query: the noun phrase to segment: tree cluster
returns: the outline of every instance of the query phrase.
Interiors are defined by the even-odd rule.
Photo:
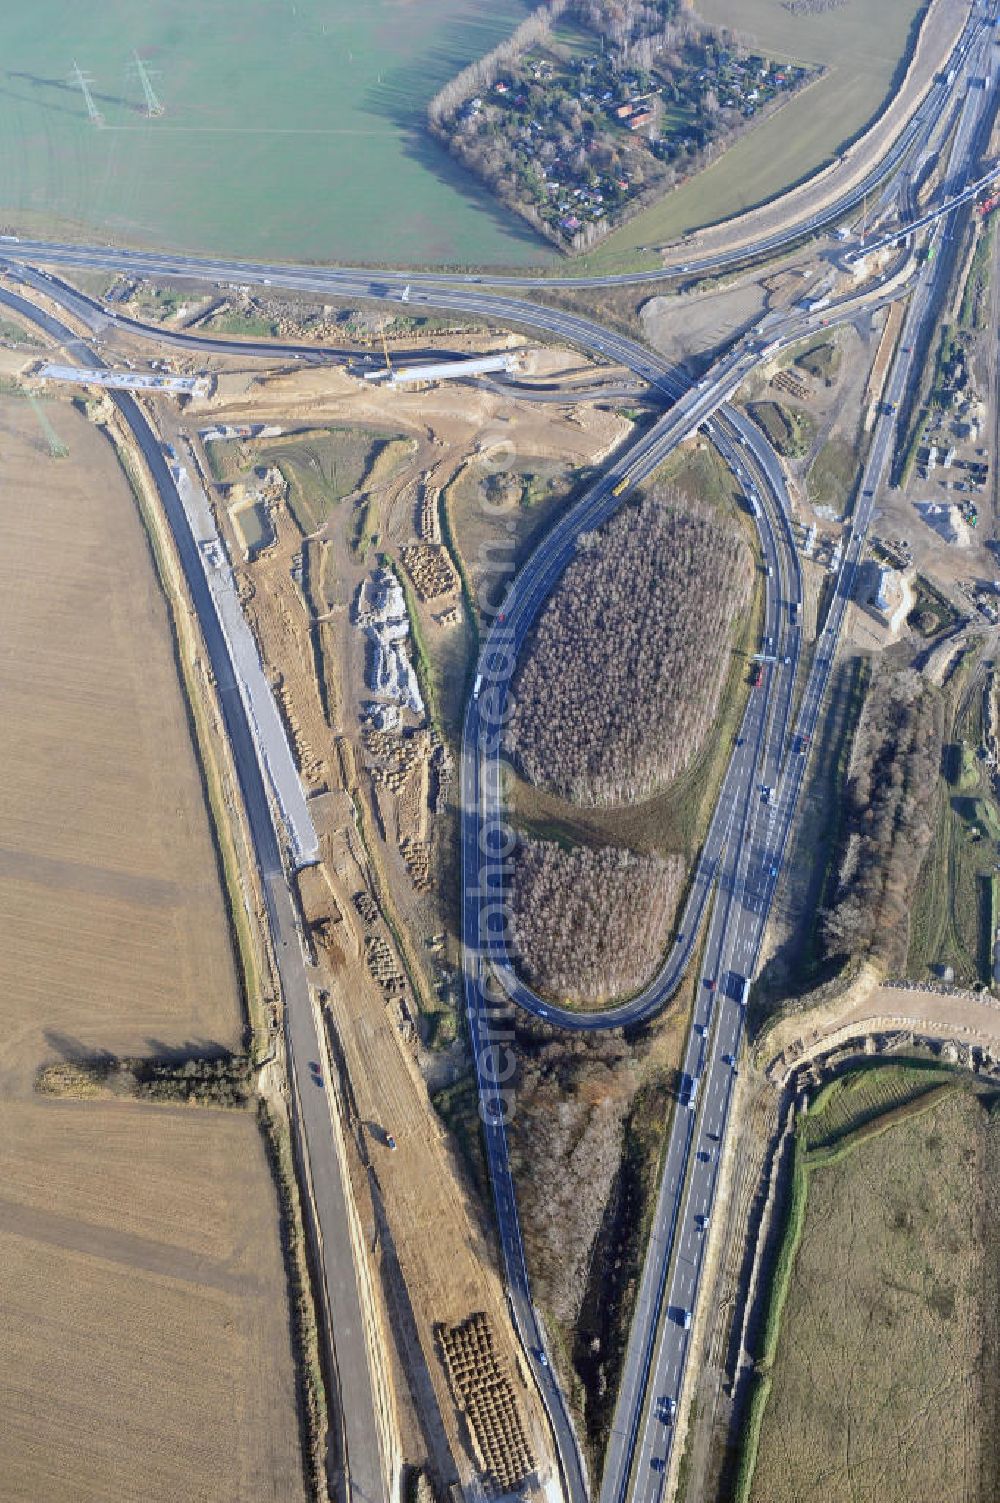
[[[509,39],[446,83],[428,106],[429,130],[468,168],[487,182],[500,200],[561,248],[583,249],[709,161],[785,91],[799,87],[808,71],[794,64],[771,64],[744,49],[733,32],[711,32],[678,12],[677,0],[547,0]],[[569,56],[549,40],[552,23],[565,13],[601,40],[600,52],[589,57]],[[631,105],[637,124],[619,113],[621,105]]]
[[[152,1101],[244,1108],[255,1094],[255,1074],[252,1060],[245,1054],[225,1054],[172,1059],[115,1056],[107,1053],[94,1058],[49,1065],[40,1070],[36,1085],[45,1094],[76,1097],[109,1096]]]
[[[450,115],[471,96],[489,89],[506,70],[529,48],[547,37],[553,24],[568,8],[571,0],[548,0],[526,18],[505,41],[472,63],[443,85],[427,106],[428,119],[432,127],[442,127]]]
[[[575,1322],[585,1293],[592,1251],[621,1162],[626,1124],[640,1080],[640,1058],[619,1036],[607,1034],[571,1039],[564,1037],[541,1044],[519,1033],[516,1107],[509,1130],[512,1164],[516,1179],[528,1255],[538,1300],[568,1327]]]
[[[513,955],[528,982],[543,992],[571,1002],[593,1005],[631,994],[649,980],[665,951],[686,868],[681,856],[638,855],[626,849],[608,847],[567,849],[550,842],[525,840],[516,853],[510,891]]]
[[[844,834],[834,902],[821,915],[821,939],[828,955],[866,955],[891,970],[904,965],[909,939],[909,907],[914,881],[928,850],[934,826],[934,802],[941,763],[945,717],[940,694],[912,669],[877,674],[869,690],[854,741],[844,805]]]
[[[662,50],[673,51],[686,39],[698,35],[698,28],[686,18],[674,19],[678,8],[675,0],[590,0],[574,0],[572,15],[584,28],[602,37],[610,45],[615,62],[620,66],[631,64],[649,68],[655,55]]]
[[[727,672],[733,623],[750,598],[752,575],[750,557],[737,522],[664,488],[637,504],[624,507],[600,532],[581,536],[579,548],[541,614],[525,658],[515,678],[504,745],[526,778],[584,806],[614,804],[648,797],[691,765],[711,728]]]

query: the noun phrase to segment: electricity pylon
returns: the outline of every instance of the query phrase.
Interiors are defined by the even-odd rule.
[[[99,127],[104,125],[104,117],[95,104],[90,85],[93,81],[91,75],[83,73],[74,59],[71,81],[77,85],[81,90],[91,123]]]
[[[157,96],[152,84],[149,70],[136,51],[133,52],[134,66],[141,83],[145,100],[147,117],[151,118],[161,116],[166,112],[164,106]]]
[[[69,452],[68,448],[58,435],[44,411],[42,404],[33,393],[27,392],[29,403],[43,431],[51,458],[59,458],[67,456]]]

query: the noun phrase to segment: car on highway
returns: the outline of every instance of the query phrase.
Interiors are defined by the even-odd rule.
[[[675,1417],[676,1411],[676,1401],[672,1396],[666,1395],[662,1395],[658,1402],[658,1415],[662,1423],[671,1423]]]
[[[705,978],[705,986],[707,990],[712,991],[716,990],[717,983],[715,978]]]
[[[650,1461],[651,1468],[654,1472],[663,1473],[666,1467],[666,1458],[653,1456]]]
[[[542,1366],[547,1368],[549,1364],[547,1356],[543,1348],[540,1347],[535,1349],[535,1355],[538,1361]]]
[[[683,1309],[681,1316],[681,1323],[684,1330],[686,1331],[690,1330],[692,1322],[692,1311],[689,1309]]]

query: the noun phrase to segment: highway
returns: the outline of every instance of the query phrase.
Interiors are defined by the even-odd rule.
[[[273,946],[281,980],[293,1120],[315,1210],[315,1240],[321,1274],[317,1295],[326,1316],[323,1325],[329,1339],[328,1372],[334,1387],[332,1420],[342,1417],[342,1433],[334,1436],[331,1447],[331,1476],[337,1496],[365,1503],[387,1498],[361,1300],[356,1280],[348,1208],[329,1097],[318,1085],[308,1063],[326,1058],[309,992],[305,961],[282,859],[284,827],[271,809],[250,726],[223,632],[177,489],[159,443],[137,403],[129,394],[110,394],[151,472],[169,525],[205,643],[265,893]],[[0,303],[32,321],[85,365],[100,365],[100,358],[67,326],[18,295],[0,287]],[[307,1225],[314,1219],[306,1207]]]
[[[896,414],[915,372],[915,356],[948,281],[947,257],[928,263],[911,298],[862,477],[850,533],[828,614],[816,643],[791,742],[781,762],[769,766],[762,780],[775,790],[767,802],[750,797],[746,833],[730,875],[721,883],[709,931],[685,1070],[700,1081],[695,1111],[678,1108],[671,1134],[643,1282],[655,1259],[664,1292],[655,1316],[642,1329],[634,1322],[601,1495],[602,1503],[616,1503],[627,1496],[641,1503],[657,1503],[663,1494],[672,1460],[673,1420],[681,1400],[692,1338],[687,1315],[696,1309],[744,1027],[743,983],[754,971],[804,779],[808,755],[819,720],[846,611],[851,600],[879,488],[886,480],[894,449]],[[953,144],[952,160],[960,171],[974,152],[984,107],[970,95]],[[933,233],[942,240],[948,231],[942,220]]]
[[[782,529],[763,527],[760,546],[774,578],[768,601],[768,622],[775,637],[782,629],[782,654],[765,667],[765,683],[753,701],[744,735],[752,746],[763,748],[764,728],[769,727],[765,763],[777,765],[798,657],[798,632],[787,635],[780,626],[780,600],[801,599],[797,562],[787,526],[788,504],[779,465],[756,428],[720,406],[759,361],[764,343],[750,340],[728,353],[698,386],[685,389],[685,381],[645,348],[582,318],[511,299],[486,299],[483,294],[445,290],[433,299],[468,312],[470,306],[493,317],[514,319],[570,340],[629,367],[675,404],[601,480],[545,542],[535,566],[524,570],[516,583],[522,613],[510,605],[505,632],[493,627],[501,651],[519,620],[526,631],[565,564],[580,529],[596,525],[619,505],[613,489],[627,475],[632,482],[651,472],[683,437],[705,422],[735,469],[755,464],[763,497],[778,496]],[[484,1110],[487,1152],[492,1174],[508,1286],[515,1319],[551,1417],[569,1495],[576,1501],[588,1495],[583,1470],[562,1394],[548,1363],[541,1360],[544,1342],[531,1301],[502,1120],[492,1121]],[[730,767],[693,884],[681,939],[659,984],[631,1006],[632,1017],[647,1016],[661,1008],[687,965],[698,924],[732,835],[732,813],[748,788],[748,757],[739,756]],[[466,976],[470,1029],[482,1098],[488,1102],[495,1084],[483,1075],[482,1061],[493,1061],[491,1023],[495,1013],[481,971],[475,963]],[[34,288],[68,305],[90,328],[100,331],[108,321],[100,307],[50,278],[26,272]],[[820,315],[794,314],[782,331],[784,341],[801,337],[835,315],[829,308]],[[478,759],[463,756],[463,808],[478,807]],[[505,978],[518,1001],[545,1017],[550,1013],[509,974]],[[587,1027],[618,1026],[625,1020],[620,1010],[587,1016]],[[462,840],[467,872],[479,868],[469,863],[469,842],[478,847],[478,823],[471,821]],[[272,345],[240,346],[241,352],[274,356]],[[466,747],[477,745],[477,725],[466,724]],[[564,1020],[553,1015],[548,1019],[580,1025],[579,1014]],[[777,717],[770,712],[772,697],[783,707]],[[470,701],[470,717],[479,707]]]
[[[880,418],[833,604],[807,676],[794,736],[788,734],[801,642],[790,608],[802,596],[781,468],[757,429],[725,405],[729,396],[772,350],[831,320],[797,313],[731,350],[695,388],[643,346],[582,317],[469,286],[486,278],[280,267],[24,241],[0,246],[3,258],[232,282],[259,282],[336,296],[400,299],[404,277],[415,284],[407,301],[543,331],[627,367],[673,404],[554,528],[517,578],[486,640],[480,665],[484,687],[467,707],[461,767],[465,985],[469,1027],[512,1312],[551,1417],[569,1499],[581,1503],[589,1489],[564,1399],[545,1354],[545,1339],[531,1298],[507,1153],[504,1084],[510,1077],[508,997],[548,1021],[575,1028],[616,1027],[651,1016],[665,1004],[688,963],[700,925],[705,935],[698,1007],[683,1062],[688,1080],[699,1082],[692,1108],[678,1107],[671,1129],[602,1486],[605,1503],[661,1496],[670,1464],[673,1427],[663,1416],[681,1398],[691,1339],[685,1313],[695,1309],[743,1028],[743,980],[752,976],[807,760],[794,749],[806,745],[817,719],[870,516],[873,495],[891,452],[892,421]],[[505,960],[502,892],[506,835],[502,819],[499,753],[506,693],[519,647],[570,556],[580,531],[600,524],[620,504],[615,489],[648,476],[680,440],[704,425],[755,503],[767,587],[763,683],[750,700],[692,883],[677,942],[654,984],[622,1008],[585,1016],[549,1007],[520,983]],[[325,1290],[333,1316],[352,1488],[360,1497],[382,1496],[370,1383],[336,1150],[324,1092],[317,1092],[304,1066],[307,1058],[321,1057],[277,839],[256,763],[239,724],[238,695],[223,661],[219,680],[227,726],[269,899],[270,919],[286,997],[289,1052],[311,1170],[319,1188]],[[936,86],[877,173],[899,172],[928,139],[951,92]],[[119,407],[145,451],[170,516],[172,482],[153,435],[132,399],[118,396]],[[126,323],[48,277],[26,271],[32,282],[90,326]],[[316,348],[213,341],[219,352],[330,359]],[[992,39],[979,15],[971,21],[957,55],[971,74]],[[922,275],[907,318],[927,317],[940,269],[931,264]],[[821,226],[818,220],[739,252],[739,261],[765,254]],[[972,103],[970,89],[955,142],[971,152],[983,89]],[[85,364],[97,360],[66,327],[48,318],[49,332]],[[663,279],[660,271],[617,278],[562,279],[570,287]],[[906,389],[910,362],[896,361],[888,394]],[[9,292],[0,299],[45,325],[47,317]],[[174,334],[169,343],[206,348],[201,337]],[[492,286],[532,286],[531,278],[489,279]],[[717,259],[680,269],[685,275],[720,268]],[[197,606],[208,641],[211,636],[210,603]],[[845,198],[823,223],[843,216],[853,205]]]
[[[811,744],[870,521],[873,499],[892,455],[896,408],[911,377],[912,353],[899,356],[889,378],[884,412],[878,419],[831,611],[815,650],[794,734],[787,736],[801,638],[791,610],[802,594],[779,470],[765,445],[754,455],[750,425],[724,410],[710,429],[738,475],[733,438],[752,454],[757,470],[755,494],[764,509],[761,544],[769,578],[764,635],[774,660],[765,671],[765,682],[751,699],[703,848],[672,955],[650,987],[621,1007],[586,1016],[543,1002],[515,976],[507,958],[502,890],[508,841],[503,822],[500,755],[504,706],[512,668],[527,632],[571,553],[572,537],[599,524],[614,508],[614,488],[622,472],[634,480],[650,472],[671,446],[717,408],[743,376],[738,349],[723,359],[694,393],[687,393],[551,533],[514,582],[480,657],[482,686],[468,706],[463,760],[464,854],[463,931],[469,1018],[486,1013],[486,994],[499,983],[518,1004],[550,1023],[582,1031],[640,1021],[662,1008],[689,963],[699,925],[713,892],[697,1004],[683,1066],[691,1107],[679,1105],[671,1129],[601,1488],[602,1503],[659,1497],[670,1465],[674,1415],[680,1401],[696,1304],[743,1030],[746,981],[753,975]],[[907,317],[903,351],[916,348],[914,329],[925,321],[943,272],[932,261],[920,276]],[[953,144],[954,182],[972,155],[982,95],[969,88]],[[506,1171],[502,1123],[490,1129],[489,1082],[481,1077],[491,1170],[501,1182]],[[541,1331],[527,1296],[520,1329],[529,1349],[541,1352]],[[502,1220],[505,1245],[520,1249],[514,1208]],[[969,57],[970,75],[983,65],[977,48]],[[802,337],[801,328],[791,328],[781,341]],[[494,1113],[500,1115],[504,1095],[496,1090]],[[747,356],[755,362],[762,352],[752,344]]]
[[[684,260],[684,245],[670,247],[673,263],[651,270],[592,276],[501,275],[492,273],[434,272],[397,268],[375,273],[359,267],[324,268],[133,250],[111,246],[91,247],[23,238],[3,244],[3,255],[30,263],[96,266],[137,276],[172,276],[230,284],[274,285],[352,296],[338,289],[358,280],[376,278],[382,290],[399,294],[406,285],[423,288],[479,284],[492,287],[581,289],[650,283],[678,276],[691,277],[713,274],[772,256],[840,221],[891,175],[902,170],[940,118],[952,93],[946,72],[962,67],[988,25],[984,10],[976,6],[950,58],[942,61],[941,73],[887,152],[862,179],[823,209],[793,222],[782,230],[707,257]]]
[[[569,1496],[576,1501],[588,1496],[580,1459],[560,1389],[549,1366],[539,1358],[543,1343],[531,1302],[504,1137],[499,1123],[487,1140],[505,1263],[513,1310],[537,1379],[551,1416]],[[500,318],[511,318],[565,338],[628,367],[670,399],[681,393],[685,384],[663,361],[636,343],[587,320],[511,299],[487,299],[481,294],[443,290],[434,301]],[[615,466],[598,486],[598,502],[608,514],[614,508],[613,487],[632,466],[638,451],[648,473],[678,438],[712,416],[725,390],[733,390],[754,363],[753,352],[736,350],[719,366],[716,383],[708,382],[690,392],[679,423],[676,412],[660,421],[672,425],[669,438],[659,424],[650,431],[625,463]],[[97,305],[52,278],[25,270],[32,287],[71,309],[92,330],[99,333],[111,321]],[[469,992],[470,1028],[478,1067],[483,1045],[482,1032],[491,1015],[477,986]],[[72,334],[62,327],[49,330],[64,342],[68,353],[85,362],[92,360]],[[774,471],[779,469],[759,434],[753,429],[751,439]],[[559,571],[551,568],[543,577],[539,604]],[[240,346],[242,353],[274,354],[270,345]],[[733,449],[740,439],[735,427],[718,439]],[[267,848],[266,821],[257,817],[252,823]],[[479,1080],[486,1100],[490,1082]],[[301,1060],[303,1054],[292,1046],[293,1057]],[[168,495],[171,485],[168,472],[165,481]],[[284,946],[279,953],[293,953]]]
[[[173,276],[223,285],[263,285],[346,296],[400,296],[406,287],[437,290],[449,286],[583,289],[659,282],[674,277],[695,277],[717,273],[772,256],[842,220],[888,177],[898,174],[919,154],[947,107],[955,86],[947,81],[949,71],[963,70],[972,52],[988,34],[992,7],[976,4],[950,58],[942,60],[941,72],[922,102],[883,157],[855,185],[818,212],[794,222],[781,230],[708,257],[683,260],[684,245],[671,247],[672,263],[651,270],[592,276],[503,275],[498,273],[434,272],[398,268],[379,271],[356,267],[341,268],[244,261],[231,258],[210,258],[109,246],[91,246],[21,237],[5,237],[0,249],[4,258],[31,264],[95,267],[138,277]],[[355,290],[360,283],[377,288],[366,295]]]

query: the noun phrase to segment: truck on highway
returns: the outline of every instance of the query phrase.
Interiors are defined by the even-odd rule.
[[[727,975],[725,988],[727,996],[738,1002],[741,1007],[746,1007],[750,988],[750,979],[734,971],[730,970]]]
[[[751,667],[749,678],[749,683],[751,688],[758,688],[762,682],[763,670],[761,663],[754,663]]]
[[[482,685],[482,675],[480,674],[476,676],[473,688],[473,697],[476,701],[479,698]]]
[[[628,487],[628,479],[626,476],[614,486],[612,493],[615,496],[619,496],[623,494]]]
[[[800,606],[799,602],[792,600],[789,604],[789,615],[790,621],[793,626],[798,624],[799,620]]]
[[[692,1111],[696,1107],[699,1083],[699,1077],[685,1074],[682,1081],[681,1096],[682,1104]]]

